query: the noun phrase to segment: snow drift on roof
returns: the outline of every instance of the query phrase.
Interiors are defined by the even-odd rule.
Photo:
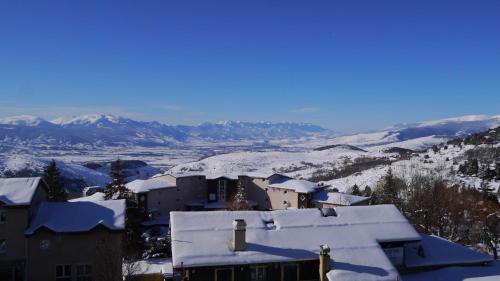
[[[125,200],[106,200],[108,201],[66,202],[42,202],[39,207],[37,212],[30,226],[24,234],[30,235],[40,228],[45,227],[56,232],[78,232],[89,231],[99,225],[104,226],[111,230],[123,230],[125,227]]]
[[[292,190],[299,193],[310,193],[321,187],[318,184],[310,181],[305,180],[301,180],[291,179],[287,177],[281,177],[269,184],[269,187],[280,188],[285,189]]]
[[[313,195],[313,201],[330,204],[337,205],[349,206],[355,204],[365,201],[369,199],[369,197],[359,196],[338,192],[319,191]]]
[[[22,205],[30,205],[32,198],[35,193],[40,181],[41,177],[31,177],[29,178],[0,178],[0,201],[7,205],[11,206]]]
[[[319,245],[328,244],[332,250],[332,280],[396,280],[397,272],[379,245],[380,241],[413,241],[421,239],[419,235],[399,211],[392,205],[348,207],[337,208],[337,217],[324,217],[318,209],[262,211],[241,211],[237,212],[223,211],[201,212],[171,212],[173,267],[180,267],[182,262],[184,267],[210,266],[229,264],[249,264],[318,259]],[[232,252],[228,246],[232,238],[232,222],[236,219],[244,219],[247,225],[246,235],[247,251]],[[265,222],[274,221],[275,228],[269,228]]]
[[[165,180],[158,177],[154,178],[145,180],[135,180],[131,182],[126,184],[126,187],[130,190],[135,193],[149,192],[150,190],[166,188],[175,188],[176,184],[166,180]]]
[[[151,258],[153,259],[140,260],[136,262],[133,266],[134,268],[134,272],[130,272],[132,276],[149,275],[161,275],[169,278],[173,276],[172,261],[170,258]],[[126,263],[124,263],[124,275],[128,273],[126,267]]]

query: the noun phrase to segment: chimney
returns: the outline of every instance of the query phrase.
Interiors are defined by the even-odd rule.
[[[320,281],[328,281],[327,277],[327,273],[330,271],[331,267],[331,262],[329,252],[330,254],[330,250],[329,245],[325,244],[320,246],[319,267],[319,269]]]
[[[233,222],[233,238],[232,245],[233,251],[242,251],[246,250],[246,224],[244,220],[242,219],[235,219]]]

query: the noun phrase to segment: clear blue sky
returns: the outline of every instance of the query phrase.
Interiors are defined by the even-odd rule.
[[[109,112],[139,119],[188,124],[220,120],[312,122],[329,128],[346,132],[373,129],[401,122],[409,122],[470,114],[500,114],[500,1],[421,1],[371,1],[291,1],[287,0],[253,1],[88,1],[0,1],[0,115],[29,114],[50,118],[60,115]]]

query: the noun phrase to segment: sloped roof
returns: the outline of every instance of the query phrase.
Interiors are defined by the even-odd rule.
[[[99,225],[101,225],[111,230],[123,230],[125,227],[125,200],[109,200],[105,201],[59,202],[42,202],[39,207],[37,212],[32,222],[24,234],[31,235],[40,228],[45,227],[55,232],[60,232],[64,233],[73,232],[82,232],[89,231]]]
[[[131,274],[132,276],[151,275],[161,275],[167,278],[172,277],[173,275],[172,262],[170,258],[152,258],[150,259],[140,260],[134,263],[137,268]],[[126,263],[123,264],[124,270],[123,269],[124,275],[127,273],[126,268]]]
[[[41,178],[39,177],[28,177],[24,178],[0,178],[0,201],[9,206],[16,206],[29,205],[33,197],[40,182]]]
[[[370,199],[369,197],[360,196],[349,194],[338,192],[318,191],[320,192],[314,193],[312,200],[317,202],[337,205],[348,206],[363,202]]]
[[[131,191],[135,193],[139,193],[148,192],[155,189],[171,188],[175,188],[177,184],[170,181],[157,177],[155,178],[148,179],[146,180],[142,180],[138,179],[126,184],[126,187]]]
[[[376,206],[344,207],[337,209],[337,216],[324,217],[318,209],[262,211],[239,211],[193,212],[171,212],[171,223],[173,262],[173,267],[187,267],[210,266],[229,264],[247,264],[318,259],[320,245],[326,244],[330,245],[334,269],[329,274],[330,280],[395,280],[398,274],[378,242],[420,240],[420,236],[398,210],[392,205],[378,205]],[[233,252],[228,248],[232,238],[232,222],[236,219],[244,219],[247,225],[246,235],[247,251]],[[267,223],[272,220],[275,227],[269,227]]]
[[[494,261],[491,256],[478,252],[472,250],[464,246],[452,242],[440,237],[427,235],[422,234],[422,244],[425,255],[422,257],[418,255],[418,249],[413,248],[409,248],[405,255],[405,261],[406,267],[413,268],[451,265],[461,265],[476,264]]]
[[[293,179],[286,177],[281,177],[269,183],[269,187],[280,188],[285,189],[292,190],[299,193],[309,193],[313,192],[317,189],[323,187],[321,186],[320,186],[316,183],[310,181],[304,180],[299,180]]]

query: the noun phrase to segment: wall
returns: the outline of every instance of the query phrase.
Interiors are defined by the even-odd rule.
[[[187,269],[189,277],[189,281],[215,281],[215,273],[216,269],[225,269],[232,268],[234,275],[234,281],[250,281],[251,272],[251,268],[255,266],[265,266],[266,280],[281,281],[282,279],[282,266],[289,264],[298,265],[298,277],[296,280],[306,281],[304,280],[319,280],[319,260],[313,260],[309,261],[302,261],[294,263],[270,263],[262,264],[244,265],[228,266],[206,267],[191,268]],[[282,280],[285,281],[295,281],[293,280]]]
[[[187,204],[194,200],[206,200],[206,179],[202,176],[192,176],[188,177],[184,177],[176,178],[176,187],[172,187],[152,190],[148,192],[146,201],[148,211],[156,208],[162,216],[168,215],[170,211],[181,211],[186,210],[186,204]]]
[[[56,233],[44,228],[35,232],[35,234],[27,237],[27,248],[28,258],[27,262],[28,280],[35,281],[55,280],[56,265],[72,265],[72,270],[73,276],[76,276],[76,264],[92,264],[93,280],[108,281],[112,281],[121,280],[122,262],[122,239],[123,233],[110,231],[104,227],[97,227],[89,232],[61,234],[63,233]],[[50,246],[45,251],[39,247],[42,240],[49,241]]]
[[[268,180],[260,178],[248,178],[248,176],[245,180],[245,184],[247,185],[247,192],[249,200],[256,202],[258,205],[258,210],[282,209],[286,209],[287,207],[298,208],[298,198],[299,194],[295,192],[290,190],[277,188],[273,188],[268,186],[269,184]],[[288,204],[283,204],[285,200]]]
[[[19,260],[25,260],[25,243],[24,232],[28,226],[29,216],[29,207],[1,207],[6,213],[6,220],[4,224],[0,224],[0,239],[6,239],[6,253],[0,254],[0,261]]]

